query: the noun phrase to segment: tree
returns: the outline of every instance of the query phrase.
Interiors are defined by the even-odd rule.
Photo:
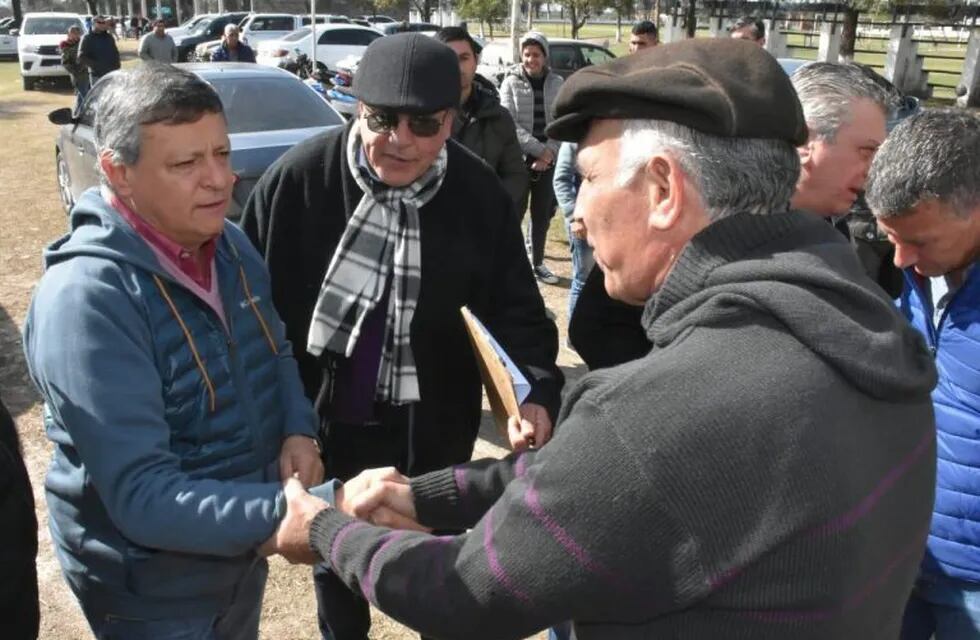
[[[573,39],[577,39],[579,31],[590,18],[601,13],[608,3],[604,0],[568,0],[563,4],[567,10],[571,24],[571,35]]]
[[[624,15],[628,18],[633,19],[635,7],[634,0],[610,0],[609,5],[616,13],[617,20],[616,39],[617,43],[622,42],[622,19]]]
[[[493,24],[502,20],[507,17],[509,10],[509,3],[505,0],[459,0],[456,6],[459,13],[462,17],[475,19],[482,23],[487,23],[489,27],[490,38],[493,39]]]

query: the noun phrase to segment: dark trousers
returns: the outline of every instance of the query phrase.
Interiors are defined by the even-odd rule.
[[[555,213],[556,203],[552,184],[554,171],[553,167],[545,171],[539,172],[528,169],[529,184],[521,203],[521,216],[526,211],[530,200],[530,212],[528,228],[525,238],[530,253],[533,266],[538,266],[543,263],[546,240],[550,222]]]
[[[458,434],[455,442],[450,443],[442,439],[442,434],[431,431],[417,432],[410,428],[411,421],[404,410],[390,416],[380,425],[359,425],[331,424],[326,430],[324,441],[324,464],[327,476],[345,481],[366,469],[390,466],[409,476],[417,475],[469,460],[477,433],[472,434],[468,447]],[[318,611],[318,624],[323,640],[367,640],[371,622],[368,602],[359,594],[355,594],[324,565],[314,565],[313,574]]]

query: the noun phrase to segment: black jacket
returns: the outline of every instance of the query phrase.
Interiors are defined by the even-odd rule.
[[[494,170],[517,207],[520,203],[527,187],[528,176],[521,149],[517,138],[515,125],[509,112],[500,104],[499,95],[492,83],[477,74],[474,79],[471,99],[461,107],[454,122],[452,137],[482,159]]]
[[[37,522],[31,485],[21,453],[14,420],[0,401],[0,524],[0,594],[0,637],[13,640],[37,639],[39,624],[39,608],[37,575],[35,562],[38,546]]]
[[[89,69],[92,75],[99,77],[120,68],[120,57],[114,37],[108,32],[97,32],[93,31],[83,36],[79,45],[78,62]]]
[[[556,365],[557,329],[545,314],[543,302],[529,268],[517,217],[509,199],[489,168],[451,140],[447,143],[448,167],[444,183],[433,199],[420,209],[422,286],[411,328],[411,342],[417,366],[421,400],[414,411],[417,428],[439,432],[443,447],[441,463],[461,462],[470,458],[481,416],[481,382],[459,309],[466,304],[525,372],[534,389],[528,400],[545,406],[556,417],[563,377]],[[329,354],[316,359],[306,352],[309,323],[328,264],[362,193],[348,169],[345,151],[350,127],[336,129],[307,140],[283,155],[260,179],[243,211],[242,226],[264,257],[271,273],[273,301],[287,327],[306,390],[321,416],[327,415],[329,399],[322,386],[324,366],[332,366]]]

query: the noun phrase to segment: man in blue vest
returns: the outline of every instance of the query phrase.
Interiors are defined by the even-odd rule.
[[[899,124],[879,150],[870,173],[866,195],[878,224],[895,246],[895,265],[904,270],[904,288],[900,298],[901,311],[925,338],[936,359],[939,381],[933,393],[936,422],[938,459],[935,507],[921,572],[904,615],[903,640],[980,638],[980,415],[980,273],[975,269],[980,247],[980,119],[966,111],[923,111]]]

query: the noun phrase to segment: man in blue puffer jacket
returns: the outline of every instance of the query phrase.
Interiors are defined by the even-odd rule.
[[[45,401],[47,432],[55,447],[45,486],[54,546],[64,573],[97,638],[256,638],[267,567],[260,548],[272,535],[285,512],[281,480],[296,474],[306,486],[320,484],[324,475],[315,439],[316,418],[302,387],[293,352],[271,299],[269,273],[244,234],[224,219],[234,181],[229,162],[229,143],[221,102],[212,88],[194,75],[170,65],[151,63],[109,77],[96,111],[95,136],[103,185],[84,193],[71,213],[71,231],[45,251],[45,268],[24,327],[24,346],[31,375]],[[332,503],[332,484],[313,487]]]
[[[935,507],[922,570],[906,610],[902,636],[903,640],[954,640],[980,638],[980,272],[975,268],[980,249],[980,119],[966,111],[923,111],[898,125],[878,152],[871,169],[866,197],[879,225],[895,246],[895,265],[904,269],[904,288],[899,300],[901,311],[924,336],[936,359],[940,379],[933,393],[936,420],[938,461]]]

